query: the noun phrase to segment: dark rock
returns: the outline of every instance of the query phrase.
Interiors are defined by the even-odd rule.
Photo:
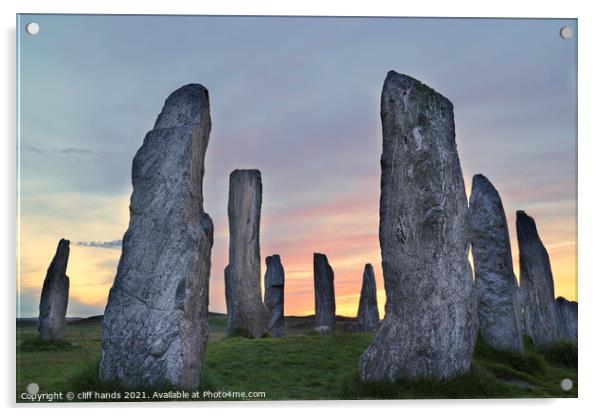
[[[264,295],[264,305],[268,311],[269,317],[267,329],[270,334],[274,337],[279,337],[285,335],[284,306],[284,281],[285,283],[284,271],[279,254],[275,254],[266,258],[266,272],[264,278],[264,284],[265,288]]]
[[[330,326],[324,325],[322,326],[318,326],[314,328],[314,332],[320,335],[331,335],[333,331],[333,330]]]
[[[396,380],[403,378],[422,378],[447,379],[469,371],[477,333],[476,299],[468,256],[469,243],[466,193],[455,141],[453,106],[449,100],[413,78],[390,71],[385,81],[381,98],[381,114],[383,134],[383,150],[381,158],[380,241],[385,287],[387,294],[386,314],[372,343],[360,358],[360,376],[363,381]]]
[[[360,325],[356,322],[345,322],[343,326],[343,333],[348,333],[368,332],[369,331],[364,331],[360,329]]]
[[[556,301],[559,317],[559,329],[561,338],[576,344],[578,341],[578,302],[570,301],[562,297],[558,297]]]
[[[479,329],[481,335],[486,343],[498,350],[523,352],[523,344],[519,323],[517,291],[517,281],[513,271],[512,258],[509,233],[505,213],[501,199],[497,191],[487,178],[481,174],[473,177],[469,214],[472,248],[478,303]]]
[[[262,302],[259,235],[262,192],[261,173],[257,170],[235,170],[230,174],[229,187],[228,214],[230,235],[229,254],[229,262],[225,272],[227,305],[228,311],[228,334],[243,333],[255,338],[263,336],[267,332],[268,313]]]
[[[146,136],[133,161],[132,175],[133,189],[130,205],[130,223],[123,240],[122,252],[115,280],[110,292],[103,322],[101,363],[99,372],[101,381],[115,381],[128,386],[145,386],[156,387],[168,385],[195,388],[199,385],[202,359],[209,334],[207,317],[211,251],[213,240],[213,225],[211,219],[203,210],[203,191],[204,161],[211,128],[208,91],[200,84],[189,84],[173,92],[167,99],[153,129]]]
[[[314,273],[315,313],[315,326],[318,327],[328,326],[333,333],[335,327],[335,318],[336,308],[334,288],[334,275],[333,270],[330,266],[326,255],[318,253],[314,253],[313,263]]]
[[[536,347],[547,348],[560,339],[558,310],[555,302],[554,285],[549,257],[547,252],[538,234],[535,221],[523,211],[517,211],[516,222],[520,263],[520,283],[523,300],[522,304],[526,333],[532,338]]]
[[[363,275],[363,280],[357,317],[357,323],[361,332],[376,332],[379,321],[379,314],[377,300],[376,286],[373,268],[371,264],[366,264]]]
[[[49,266],[43,285],[40,301],[38,323],[38,330],[42,339],[48,341],[62,340],[64,337],[65,321],[69,295],[69,279],[66,273],[70,249],[68,240],[61,239],[58,244],[56,252]]]

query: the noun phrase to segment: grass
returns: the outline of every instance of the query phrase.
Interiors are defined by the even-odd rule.
[[[305,318],[287,318],[288,337],[249,339],[242,336],[225,337],[225,320],[223,316],[214,316],[209,318],[212,332],[205,356],[200,391],[266,392],[263,400],[366,399],[476,398],[577,397],[577,347],[571,344],[560,343],[546,351],[537,351],[529,340],[524,355],[496,351],[478,339],[471,370],[468,374],[445,381],[427,380],[402,381],[395,383],[363,383],[359,380],[358,361],[360,355],[372,341],[372,334],[336,332],[333,336],[311,335],[313,322]],[[66,343],[59,345],[42,345],[35,338],[35,326],[18,328],[17,366],[17,391],[22,393],[29,382],[40,384],[40,392],[65,391],[119,392],[122,396],[113,400],[124,400],[123,394],[127,389],[116,384],[104,384],[99,382],[97,375],[100,352],[100,325],[91,323],[84,325],[67,324]],[[575,385],[568,393],[560,389],[560,380],[570,378]],[[166,386],[156,390],[166,392],[172,389]],[[147,399],[152,399],[152,392],[146,389]]]

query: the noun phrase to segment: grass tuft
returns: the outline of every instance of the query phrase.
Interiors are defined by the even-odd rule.
[[[570,342],[566,341],[561,341],[552,345],[552,347],[544,351],[543,352],[544,356],[551,362],[567,367],[574,368],[576,369],[578,366],[578,349],[576,345]]]

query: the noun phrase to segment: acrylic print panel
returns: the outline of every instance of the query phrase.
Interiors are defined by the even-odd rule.
[[[17,401],[262,400],[577,397],[576,88],[577,20],[178,16],[20,15],[18,19],[18,217]]]

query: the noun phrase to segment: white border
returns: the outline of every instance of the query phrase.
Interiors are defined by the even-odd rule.
[[[178,406],[177,412],[223,414],[232,413],[232,408],[250,414],[283,413],[302,414],[318,411],[333,411],[357,414],[380,412],[396,412],[428,414],[452,414],[505,415],[523,410],[551,415],[573,413],[593,413],[599,410],[599,379],[602,374],[598,350],[602,339],[599,321],[600,285],[602,278],[598,265],[600,226],[600,176],[599,172],[601,149],[598,122],[601,65],[599,53],[602,27],[594,2],[559,1],[529,2],[522,0],[509,0],[493,2],[464,0],[442,1],[425,0],[409,2],[340,0],[333,1],[321,0],[198,1],[188,0],[55,0],[51,2],[40,0],[2,0],[0,17],[3,31],[1,70],[4,96],[0,102],[2,119],[0,125],[4,129],[2,174],[4,195],[2,207],[2,228],[4,235],[0,252],[4,272],[1,279],[4,311],[2,319],[4,340],[2,344],[3,371],[0,386],[4,406],[13,406],[10,412],[31,411],[30,405],[14,408],[14,370],[15,258],[16,178],[15,149],[16,124],[15,105],[15,13],[177,14],[296,15],[490,17],[539,17],[578,18],[579,60],[579,256],[580,349],[579,400],[503,400],[360,402],[300,402],[179,404],[169,403],[145,404],[143,412],[151,414],[164,414],[167,407]],[[38,411],[50,414],[81,413],[84,407],[87,414],[106,413],[108,405],[46,405]]]

